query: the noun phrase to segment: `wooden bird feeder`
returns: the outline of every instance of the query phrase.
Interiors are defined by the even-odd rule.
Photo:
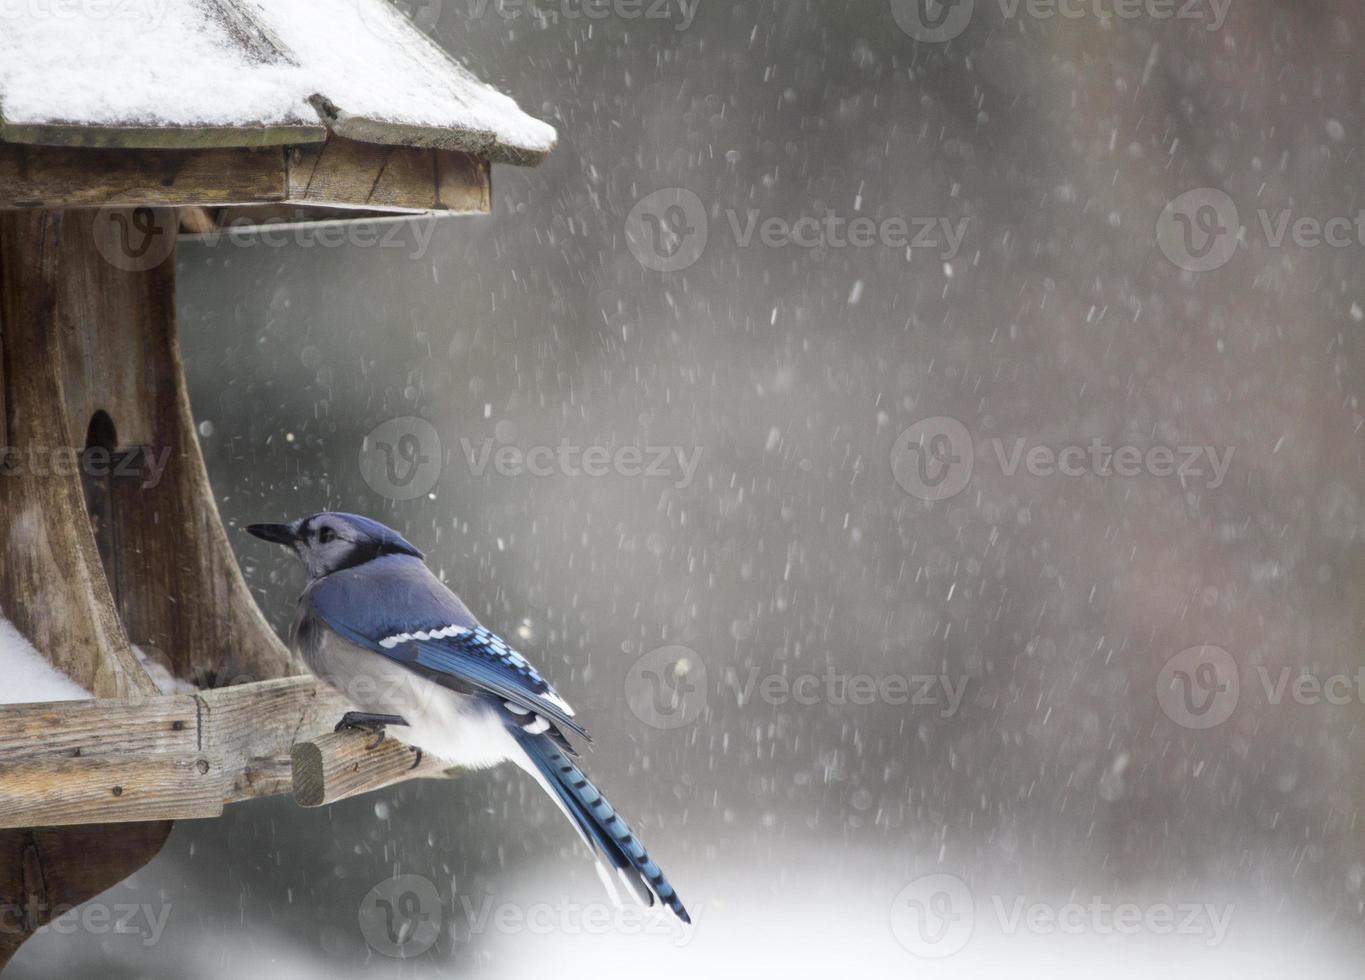
[[[332,731],[348,704],[298,671],[246,589],[219,518],[196,437],[178,352],[174,248],[178,231],[281,220],[489,212],[491,162],[535,164],[554,147],[555,132],[476,79],[382,0],[161,0],[144,4],[14,4],[0,14],[0,393],[0,610],[50,662],[94,695],[95,701],[0,706],[0,964],[57,909],[87,900],[152,860],[177,819],[215,817],[230,803],[286,792],[312,807],[412,778],[445,774],[391,741],[372,750],[367,735]],[[148,652],[198,693],[162,694],[133,649]]]

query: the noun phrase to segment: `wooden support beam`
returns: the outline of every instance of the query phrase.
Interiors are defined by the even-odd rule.
[[[3,768],[3,786],[0,790],[0,824],[4,829],[219,817],[224,807],[222,788],[223,762],[202,754],[180,755],[145,753],[87,758],[40,757],[7,764]]]
[[[305,807],[322,806],[414,778],[441,778],[448,774],[446,765],[428,756],[418,757],[413,750],[390,737],[375,747],[375,736],[361,731],[342,731],[297,744],[292,748],[293,794],[296,802]]]
[[[414,753],[393,738],[371,749],[375,737],[363,732],[333,733],[336,723],[351,707],[338,693],[310,678],[296,677],[180,696],[155,696],[115,702],[100,701],[0,706],[0,829],[211,818],[221,815],[226,804],[291,792],[302,806],[323,805],[413,779],[454,775],[432,758],[418,762]]]
[[[283,201],[286,196],[286,175],[283,163],[284,149],[229,148],[193,150],[131,150],[79,148],[0,143],[0,209],[211,205],[258,201]]]
[[[28,758],[85,758],[140,754],[186,755],[198,751],[199,703],[195,696],[154,696],[117,701],[84,701],[47,704],[0,706],[0,769]]]
[[[219,148],[164,150],[97,149],[0,143],[0,210],[161,207],[207,207],[232,205],[293,204],[367,209],[387,213],[486,213],[492,208],[489,161],[461,151],[362,143],[334,136],[325,142],[258,148]]]

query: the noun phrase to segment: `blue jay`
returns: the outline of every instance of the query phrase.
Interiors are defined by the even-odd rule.
[[[306,566],[310,581],[301,598],[293,629],[293,648],[311,671],[362,711],[349,713],[337,727],[368,728],[382,740],[389,725],[395,738],[454,766],[480,770],[511,760],[538,781],[598,856],[598,871],[613,900],[618,896],[602,862],[611,866],[634,895],[648,906],[657,898],[686,923],[692,921],[675,891],[629,827],[571,759],[576,754],[563,732],[589,738],[568,704],[525,659],[496,634],[482,626],[463,603],[426,566],[423,554],[396,532],[366,517],[324,512],[289,524],[260,524],[246,528],[253,536],[291,548]]]

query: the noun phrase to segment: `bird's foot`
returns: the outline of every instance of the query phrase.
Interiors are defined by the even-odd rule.
[[[416,770],[422,763],[424,759],[424,754],[422,749],[415,747],[411,747],[411,749],[414,754],[414,762],[410,771]]]
[[[377,714],[362,712],[348,712],[335,727],[334,731],[353,730],[370,732],[377,738],[366,748],[371,751],[382,745],[386,739],[386,728],[392,725],[407,726],[407,722],[401,716]]]

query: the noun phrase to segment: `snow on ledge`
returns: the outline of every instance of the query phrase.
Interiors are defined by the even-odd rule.
[[[194,695],[199,693],[199,688],[192,683],[177,678],[168,668],[142,648],[134,644],[133,651],[141,665],[161,693],[167,695]]]
[[[91,700],[94,696],[54,667],[6,620],[0,615],[0,672],[5,680],[0,685],[0,704],[20,704],[65,701]]]

